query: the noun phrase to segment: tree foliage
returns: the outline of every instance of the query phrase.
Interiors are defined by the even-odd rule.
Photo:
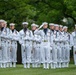
[[[28,21],[30,24],[34,22],[38,23],[39,25],[43,22],[46,21],[49,22],[47,23],[52,22],[60,24],[64,24],[62,21],[62,20],[65,16],[67,18],[69,23],[67,24],[69,24],[69,28],[73,27],[74,25],[72,24],[76,23],[76,7],[75,3],[76,5],[76,0],[70,0],[72,1],[68,0],[0,0],[0,19],[5,19],[8,23],[13,22],[15,22],[17,25],[17,29],[20,30],[21,26],[20,26],[23,21]]]

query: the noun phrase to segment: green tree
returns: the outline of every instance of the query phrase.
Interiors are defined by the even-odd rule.
[[[73,24],[76,23],[76,5],[75,7],[76,0],[70,0],[72,1],[68,0],[0,0],[0,19],[4,19],[8,21],[8,23],[13,22],[15,22],[17,25],[17,29],[20,30],[21,28],[21,26],[20,26],[23,20],[24,21],[28,21],[30,24],[34,22],[38,23],[39,25],[43,22],[46,21],[49,22],[47,23],[52,22],[60,24],[64,24],[64,25],[66,24],[62,22],[62,20],[65,16],[67,18],[69,23],[68,22],[69,26],[68,24],[69,28],[70,28],[74,26]]]

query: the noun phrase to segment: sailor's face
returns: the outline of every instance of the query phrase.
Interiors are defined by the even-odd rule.
[[[76,27],[75,25],[75,29],[76,31]]]
[[[58,29],[61,31],[63,31],[63,28],[61,27]]]
[[[2,26],[1,21],[0,23],[0,29]]]
[[[54,25],[52,25],[51,24],[50,29],[53,29],[54,31]]]
[[[11,31],[12,30],[15,29],[15,26],[10,26]]]
[[[7,24],[4,26],[7,27]]]
[[[49,28],[48,27],[48,25],[46,23],[43,27],[43,29]]]
[[[59,30],[59,27],[57,26],[56,25],[55,30]]]
[[[7,24],[4,24],[5,29],[7,26]]]
[[[0,29],[2,26],[0,21],[0,23]]]
[[[25,24],[24,26],[23,24],[23,28],[27,28],[29,26]]]
[[[4,27],[5,27],[5,23],[4,22],[0,22],[1,26]]]
[[[36,30],[38,28],[36,26],[32,26],[32,30]]]
[[[64,32],[67,32],[68,30],[68,28],[66,28],[65,27]]]

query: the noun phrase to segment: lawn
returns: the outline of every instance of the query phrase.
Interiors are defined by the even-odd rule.
[[[12,68],[0,69],[0,75],[76,75],[76,66],[74,64],[70,64],[69,68],[56,69],[52,69],[46,70],[41,67],[42,68],[35,68],[25,69],[24,70],[23,65],[17,65],[17,68]]]

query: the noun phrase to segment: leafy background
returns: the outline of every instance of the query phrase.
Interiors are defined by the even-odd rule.
[[[21,29],[21,23],[24,21],[28,21],[29,23],[29,27],[30,29],[30,24],[35,22],[36,23],[39,25],[41,25],[42,22],[47,21],[49,24],[50,22],[54,23],[52,22],[56,23],[66,25],[69,27],[69,31],[73,31],[74,27],[74,25],[76,22],[76,0],[70,0],[72,1],[68,0],[0,0],[0,19],[5,19],[8,23],[8,27],[9,25],[9,23],[12,22],[16,23],[16,27],[18,31],[19,30]],[[64,17],[67,18],[67,23],[63,23],[62,20]]]

